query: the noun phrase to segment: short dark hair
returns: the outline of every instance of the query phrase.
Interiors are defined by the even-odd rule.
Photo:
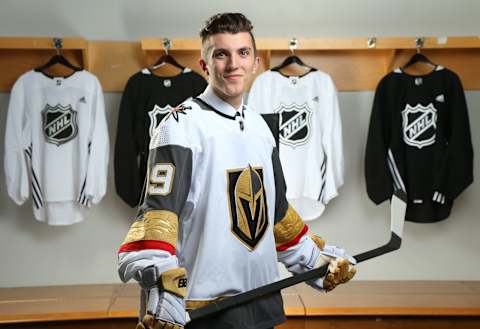
[[[241,32],[248,32],[250,35],[252,40],[254,53],[256,53],[256,46],[255,39],[252,32],[253,26],[250,20],[247,19],[243,14],[239,13],[220,13],[215,15],[214,15],[207,20],[204,27],[200,32],[200,36],[202,41],[202,46],[204,45],[209,36],[221,33],[228,33],[235,34]]]

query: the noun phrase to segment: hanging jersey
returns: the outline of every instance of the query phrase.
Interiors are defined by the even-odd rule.
[[[66,78],[51,78],[40,72],[30,71],[21,76],[12,87],[7,119],[5,141],[5,171],[8,194],[19,205],[25,203],[31,191],[35,218],[51,225],[67,225],[81,221],[85,210],[90,206],[99,202],[106,191],[109,146],[102,88],[96,77],[87,71],[79,71]]]
[[[161,120],[169,110],[187,99],[198,95],[206,88],[206,82],[203,77],[190,69],[186,68],[179,75],[171,77],[161,77],[154,74],[148,69],[144,69],[132,76],[127,83],[123,94],[119,113],[114,160],[116,191],[123,200],[132,207],[137,206],[141,195],[147,165],[148,149],[149,142],[154,130],[158,127]]]
[[[248,105],[259,113],[278,113],[280,117],[280,145],[279,152],[287,186],[287,197],[290,202],[304,220],[311,220],[320,216],[324,210],[326,204],[337,195],[338,189],[343,183],[344,162],[343,158],[342,131],[336,89],[330,76],[320,71],[313,71],[301,77],[287,77],[276,71],[267,71],[257,77],[253,84],[248,97]]]
[[[367,142],[365,167],[367,190],[369,197],[377,204],[390,198],[394,189],[401,189],[407,193],[408,200],[406,220],[418,222],[434,222],[448,217],[454,200],[473,180],[473,153],[466,100],[460,79],[455,73],[438,65],[431,73],[423,76],[413,76],[397,69],[385,76],[378,85],[373,105]]]

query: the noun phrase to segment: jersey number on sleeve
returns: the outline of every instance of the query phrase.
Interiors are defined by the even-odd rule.
[[[158,163],[153,166],[149,179],[149,183],[148,192],[151,195],[159,195],[164,196],[169,195],[172,189],[175,170],[175,166],[170,163]]]

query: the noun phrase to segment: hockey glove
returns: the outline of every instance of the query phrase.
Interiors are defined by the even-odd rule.
[[[319,279],[309,281],[306,283],[314,288],[323,291],[332,291],[337,285],[345,283],[352,279],[356,272],[354,265],[356,264],[356,260],[350,255],[346,253],[344,249],[329,245],[326,245],[324,241],[317,236],[312,236],[311,238],[315,243],[319,250],[319,254],[315,263],[315,269],[328,263],[328,270],[325,276]]]
[[[183,268],[177,268],[158,274],[157,270],[154,266],[150,266],[141,271],[139,282],[142,288],[142,294],[146,294],[146,313],[143,317],[142,321],[137,325],[137,329],[152,329],[156,328],[181,329],[184,327],[186,320],[186,315],[184,298],[186,294],[186,270]]]
[[[339,284],[349,281],[354,275],[356,271],[353,266],[356,262],[354,258],[346,253],[343,249],[334,246],[326,245],[324,241],[316,236],[311,236],[304,235],[297,244],[277,253],[279,261],[283,263],[291,273],[298,274],[317,268],[329,263],[329,269],[325,277],[305,282],[319,291],[330,291]]]

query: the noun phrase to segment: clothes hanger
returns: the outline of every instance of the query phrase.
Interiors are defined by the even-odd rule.
[[[168,51],[171,47],[171,41],[167,38],[166,37],[163,41],[164,49],[165,53],[157,60],[155,64],[150,67],[150,70],[155,70],[166,64],[169,64],[174,66],[184,71],[185,67],[180,64],[176,61],[174,57],[169,54]]]
[[[428,57],[423,54],[422,54],[420,50],[423,46],[424,41],[423,38],[417,38],[416,41],[416,52],[410,59],[407,63],[402,66],[402,70],[403,70],[417,63],[421,63],[426,64],[434,68],[437,67],[437,64],[433,63]]]
[[[34,69],[38,72],[43,72],[47,69],[51,67],[56,64],[60,64],[68,68],[69,68],[75,72],[83,70],[82,69],[82,68],[74,65],[65,57],[61,54],[60,50],[63,46],[63,40],[60,38],[54,38],[53,40],[54,46],[56,50],[56,54],[50,58],[50,60],[46,63]]]
[[[298,48],[298,41],[295,37],[290,40],[290,44],[289,46],[291,53],[291,55],[284,59],[284,61],[279,65],[270,70],[279,72],[283,69],[291,65],[295,65],[301,67],[301,69],[308,69],[307,73],[306,71],[301,73],[304,74],[314,71],[318,70],[317,69],[304,63],[299,57],[295,55],[294,50]]]

